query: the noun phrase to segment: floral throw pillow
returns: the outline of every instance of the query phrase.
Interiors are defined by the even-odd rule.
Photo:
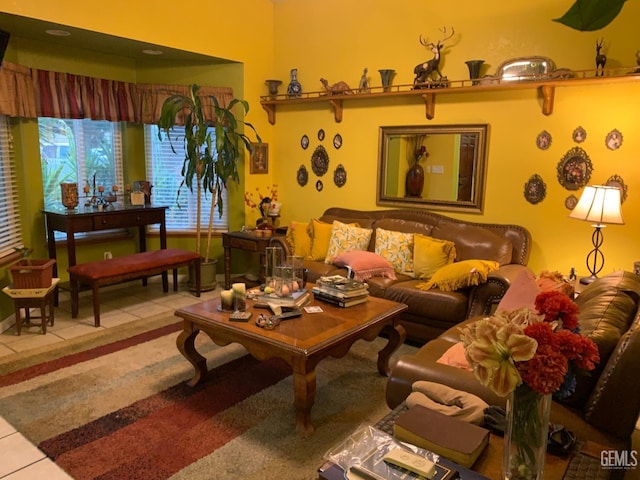
[[[325,259],[325,263],[331,264],[336,256],[348,251],[355,250],[366,250],[370,241],[372,233],[372,229],[362,228],[346,224],[338,221],[334,221],[329,245]]]
[[[393,266],[395,271],[402,274],[414,277],[413,257],[414,241],[414,234],[387,230],[381,228],[377,228],[375,238],[375,252],[388,260]]]

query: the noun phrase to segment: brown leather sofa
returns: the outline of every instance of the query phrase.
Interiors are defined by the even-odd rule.
[[[361,227],[374,229],[368,250],[374,251],[376,228],[404,232],[420,233],[441,239],[449,240],[455,243],[457,254],[456,260],[477,259],[498,261],[501,266],[498,271],[490,274],[487,283],[450,292],[433,289],[427,291],[416,288],[416,284],[424,281],[397,273],[397,280],[379,277],[368,279],[370,293],[375,296],[407,304],[409,308],[401,315],[401,322],[407,331],[407,338],[422,344],[468,318],[489,313],[505,293],[513,279],[526,267],[531,247],[531,235],[525,228],[516,225],[475,223],[463,221],[426,211],[408,210],[389,210],[363,211],[329,207],[319,219],[330,224],[335,220],[345,223],[356,223]],[[305,260],[304,265],[309,271],[308,279],[312,282],[322,275],[342,274],[347,276],[347,270],[319,261]],[[292,247],[284,237],[273,237],[271,245],[282,247],[287,254],[292,254]]]
[[[575,301],[580,308],[580,330],[598,345],[601,360],[597,367],[589,376],[579,377],[575,393],[561,403],[555,400],[552,405],[551,422],[562,424],[577,435],[578,440],[589,440],[616,449],[630,449],[632,436],[640,411],[640,276],[627,272],[619,271],[599,279],[585,288]],[[410,394],[413,381],[428,380],[448,385],[454,388],[472,393],[482,398],[489,404],[498,405],[504,404],[505,398],[499,397],[479,383],[472,372],[436,362],[459,338],[459,328],[452,328],[424,346],[414,354],[400,357],[393,367],[387,383],[386,400],[389,407],[395,408]]]

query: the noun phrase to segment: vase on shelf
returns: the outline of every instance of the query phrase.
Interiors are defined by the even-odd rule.
[[[290,72],[290,82],[287,88],[287,94],[289,98],[300,97],[302,92],[302,87],[300,83],[297,78],[297,72],[298,72],[297,68],[293,68]]]
[[[391,69],[380,69],[379,72],[381,76],[382,85],[383,87],[383,91],[388,92],[390,91],[392,78],[395,74],[395,70]]]
[[[271,80],[266,80],[265,83],[268,87],[268,90],[271,97],[271,99],[275,99],[277,97],[278,93],[278,89],[282,82],[281,80],[269,79]]]
[[[473,85],[477,85],[479,83],[478,79],[480,78],[480,71],[481,67],[484,63],[484,60],[470,60],[465,62],[467,66],[469,71],[469,75]]]
[[[508,480],[543,480],[543,473],[548,436],[550,409],[552,400],[550,394],[544,395],[532,390],[527,384],[522,384],[511,393],[506,405],[506,425],[504,437],[503,466],[503,479]]]

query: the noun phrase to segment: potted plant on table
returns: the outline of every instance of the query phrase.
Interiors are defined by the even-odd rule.
[[[202,290],[213,289],[217,286],[215,278],[217,260],[209,258],[212,238],[214,213],[216,206],[220,217],[223,211],[222,189],[227,187],[228,179],[239,183],[238,161],[245,147],[251,154],[253,148],[250,138],[238,129],[243,125],[253,130],[259,144],[261,140],[252,124],[236,118],[233,108],[241,108],[243,116],[250,110],[246,100],[232,99],[227,106],[222,106],[216,97],[212,95],[205,96],[213,103],[215,118],[206,118],[198,85],[190,85],[188,95],[177,94],[169,96],[163,103],[158,124],[159,130],[158,137],[162,141],[164,131],[171,144],[171,148],[175,152],[173,141],[170,134],[175,126],[184,125],[184,133],[183,142],[185,157],[181,173],[183,178],[177,193],[177,200],[184,185],[193,192],[195,187],[197,212],[195,250],[202,255],[201,270],[201,278]],[[205,199],[210,195],[210,211],[206,247],[203,255],[201,251],[201,211],[204,195]],[[190,274],[190,287],[193,287],[194,275]]]

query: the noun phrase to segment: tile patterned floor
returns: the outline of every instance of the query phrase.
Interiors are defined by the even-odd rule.
[[[100,293],[101,303],[101,327],[94,327],[91,296],[90,292],[81,292],[79,317],[72,320],[69,293],[61,290],[59,300],[59,306],[55,308],[54,327],[48,326],[46,335],[42,335],[39,326],[23,327],[20,337],[15,334],[15,325],[0,334],[0,357],[5,358],[10,355],[47,345],[61,342],[87,334],[95,332],[97,328],[104,329],[113,328],[124,323],[159,314],[165,312],[169,313],[181,307],[218,296],[222,283],[220,278],[217,290],[202,293],[200,299],[187,290],[186,279],[181,278],[178,292],[173,292],[171,285],[168,293],[162,292],[160,277],[150,278],[148,287],[142,287],[139,281],[120,285],[102,288]],[[49,459],[35,446],[0,416],[0,480],[30,480],[46,478],[48,480],[68,480],[72,478]]]

